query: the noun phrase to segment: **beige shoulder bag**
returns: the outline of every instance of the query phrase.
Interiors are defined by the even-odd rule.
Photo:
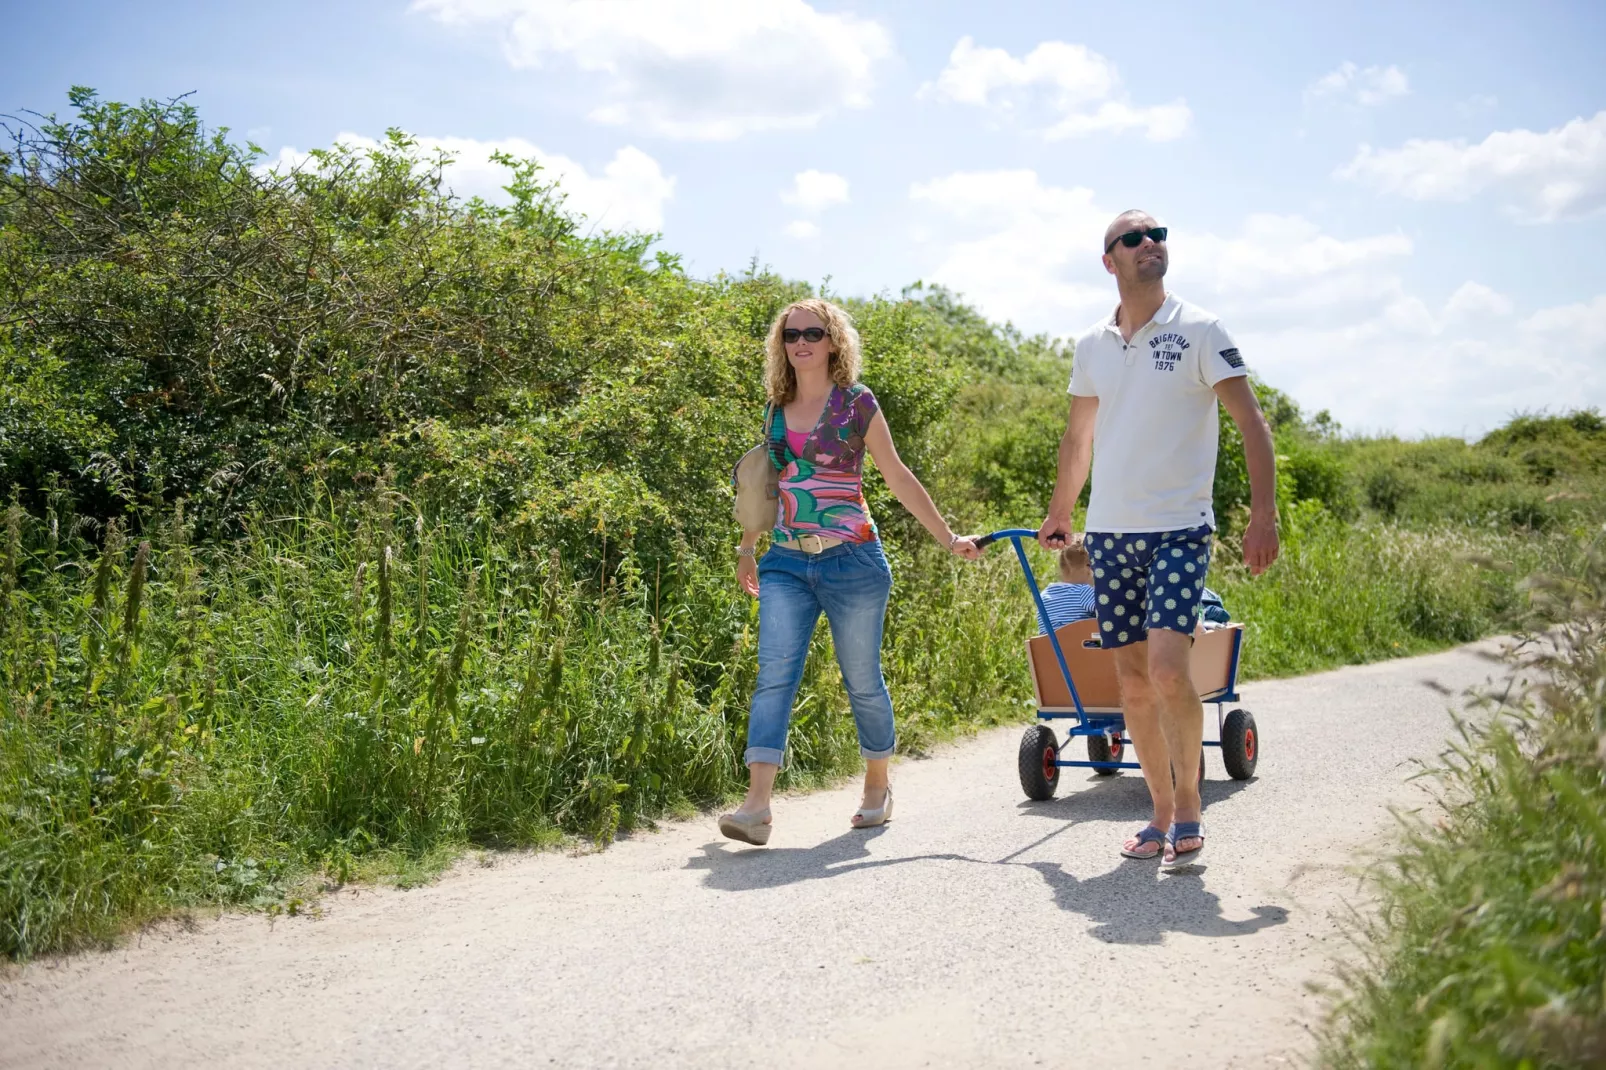
[[[735,485],[734,519],[741,525],[744,533],[762,532],[771,529],[776,521],[779,492],[779,474],[771,460],[769,450],[769,439],[774,410],[773,404],[766,404],[762,436],[759,443],[741,456],[733,471],[733,481]]]

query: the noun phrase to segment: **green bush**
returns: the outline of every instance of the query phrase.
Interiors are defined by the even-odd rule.
[[[1548,541],[1445,526],[1434,530],[1414,530],[1377,522],[1343,524],[1314,501],[1300,502],[1284,516],[1282,558],[1265,576],[1251,579],[1241,561],[1238,543],[1230,537],[1218,543],[1208,583],[1220,593],[1234,618],[1248,622],[1243,666],[1250,676],[1287,675],[1417,653],[1475,639],[1499,627],[1517,605],[1511,573],[1560,561],[1571,543],[1564,536]],[[1502,571],[1492,572],[1482,565],[1496,561]]]
[[[1583,1068],[1606,1064],[1606,704],[1606,566],[1599,543],[1582,568],[1536,581],[1544,623],[1556,625],[1515,654],[1513,670],[1545,681],[1534,695],[1510,701],[1504,688],[1485,696],[1486,717],[1461,724],[1461,737],[1436,771],[1438,821],[1408,821],[1399,853],[1374,874],[1381,910],[1357,933],[1362,957],[1344,971],[1321,1053],[1327,1067],[1473,1067]]]
[[[191,547],[182,513],[130,548],[114,523],[100,554],[75,538],[52,544],[48,525],[10,510],[0,665],[0,950],[25,957],[113,931],[128,917],[187,902],[275,902],[293,891],[292,876],[391,848],[419,856],[442,844],[538,845],[563,832],[603,840],[667,810],[712,804],[742,786],[746,711],[755,666],[756,606],[736,591],[729,566],[682,553],[661,570],[644,571],[628,542],[608,575],[577,573],[557,555],[508,533],[430,519],[387,486],[359,502],[309,501],[296,517],[250,516],[241,539],[210,549]],[[885,663],[906,751],[1004,715],[1025,691],[1017,642],[1032,625],[1002,554],[974,567],[935,551],[928,540],[914,549],[891,543],[898,592],[886,626]],[[785,783],[836,774],[858,763],[857,743],[825,629],[821,629],[798,698]]]

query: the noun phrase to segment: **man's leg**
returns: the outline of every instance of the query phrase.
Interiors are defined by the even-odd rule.
[[[1159,722],[1175,776],[1174,812],[1171,820],[1192,822],[1201,819],[1202,807],[1197,778],[1202,747],[1203,709],[1191,677],[1191,637],[1175,631],[1155,627],[1148,632],[1148,678],[1154,692]],[[1176,846],[1179,854],[1198,848],[1200,840],[1190,837],[1179,841]],[[1150,773],[1145,763],[1145,776]]]
[[[1175,799],[1170,773],[1171,763],[1166,733],[1163,727],[1159,696],[1150,678],[1149,642],[1140,642],[1116,648],[1113,653],[1127,732],[1136,750],[1144,778],[1150,792],[1153,809],[1151,824],[1158,829],[1166,829],[1174,817]],[[1126,850],[1137,850],[1136,839],[1126,841]],[[1157,856],[1161,846],[1151,843]]]

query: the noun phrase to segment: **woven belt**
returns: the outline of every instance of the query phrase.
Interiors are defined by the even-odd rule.
[[[774,545],[811,554],[817,554],[843,544],[845,540],[829,537],[805,534],[791,540],[774,540]]]

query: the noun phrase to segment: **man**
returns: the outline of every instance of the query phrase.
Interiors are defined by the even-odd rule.
[[[1242,432],[1251,486],[1250,520],[1242,541],[1245,562],[1254,576],[1268,568],[1279,554],[1272,435],[1250,386],[1239,350],[1214,316],[1167,293],[1162,283],[1168,266],[1167,231],[1145,212],[1130,211],[1118,216],[1105,232],[1103,265],[1117,281],[1120,303],[1111,317],[1097,324],[1076,342],[1067,428],[1060,444],[1056,487],[1038,537],[1044,549],[1057,550],[1068,543],[1076,500],[1093,469],[1086,539],[1094,574],[1095,609],[1103,645],[1113,651],[1126,721],[1153,801],[1152,822],[1122,846],[1123,856],[1161,859],[1166,870],[1195,863],[1203,851],[1202,805],[1196,779],[1202,750],[1203,708],[1191,679],[1190,654],[1215,524],[1211,500],[1218,443],[1217,398]]]

